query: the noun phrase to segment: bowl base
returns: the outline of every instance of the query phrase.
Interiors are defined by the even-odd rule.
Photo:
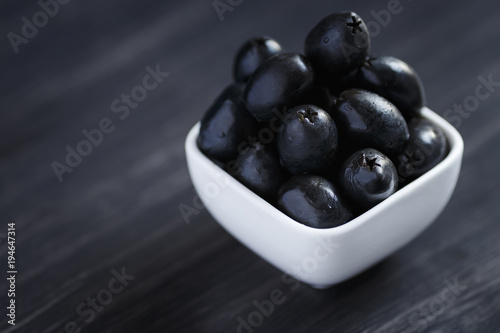
[[[321,290],[328,289],[334,286],[336,284],[310,284],[308,285],[312,287],[312,288]]]

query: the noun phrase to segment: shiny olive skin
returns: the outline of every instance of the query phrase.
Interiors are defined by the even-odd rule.
[[[345,11],[327,16],[322,20],[311,30],[306,38],[304,49],[306,55],[310,60],[317,72],[323,75],[329,75],[335,77],[345,74],[361,66],[368,55],[370,50],[370,36],[367,28],[360,16],[353,12]]]
[[[314,81],[314,74],[311,66],[308,60],[302,55],[293,53],[284,53],[270,57],[261,64],[250,78],[245,88],[243,95],[243,99],[250,113],[259,121],[263,122],[268,121],[274,116],[273,112],[282,112],[284,108],[288,109],[295,105],[301,98],[304,93],[312,88]]]
[[[236,159],[235,164],[231,173],[234,177],[258,195],[271,203],[275,202],[277,193],[279,188],[288,177],[286,170],[281,166],[276,149],[273,145],[265,145],[259,142],[256,142],[241,152]]]
[[[200,130],[197,139],[197,144],[200,150],[208,156],[223,162],[236,158],[238,151],[238,145],[257,130],[258,126],[257,122],[249,113],[241,100],[242,90],[241,86],[233,84],[227,87],[217,98],[204,115],[201,121]]]
[[[403,114],[408,119],[419,115],[419,111],[425,104],[425,92],[421,81],[415,70],[406,63],[396,58],[387,56],[381,57],[369,57],[365,62],[358,72],[357,82],[359,87],[372,91],[384,97],[393,103]]]
[[[448,147],[446,137],[442,129],[436,126],[428,120],[420,118],[413,118],[409,125],[410,138],[404,147],[402,153],[396,158],[399,174],[402,178],[412,180],[424,174],[444,159],[448,151]]]
[[[283,120],[283,129],[278,133],[277,142],[278,149],[281,162],[284,167],[293,174],[314,173],[329,169],[333,163],[338,144],[338,135],[336,126],[333,120],[327,112],[320,108],[313,105],[303,105],[294,108],[288,111]]]
[[[359,89],[351,89],[341,93],[332,109],[332,115],[338,126],[342,130],[345,146],[361,148],[372,147],[391,157],[399,153],[409,138],[409,131],[405,120],[399,110],[394,105],[384,98],[374,93]]]
[[[396,168],[390,159],[379,151],[370,148],[366,148],[356,152],[347,159],[341,168],[339,181],[344,191],[348,194],[349,198],[365,209],[371,208],[391,195],[397,190],[398,182],[398,176]]]
[[[246,83],[255,70],[267,59],[272,56],[281,53],[282,49],[280,45],[273,39],[266,37],[257,37],[249,40],[241,46],[236,55],[233,67],[233,74],[235,82],[240,83]]]
[[[319,176],[311,175],[295,175],[282,185],[278,193],[278,208],[287,215],[298,222],[314,228],[330,228],[338,226],[345,223],[353,218],[353,214],[343,199],[339,196],[339,192],[332,182]]]

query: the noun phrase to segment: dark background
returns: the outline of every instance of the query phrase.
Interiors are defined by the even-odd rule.
[[[5,316],[7,260],[5,238],[0,245],[0,293],[1,307],[0,328],[1,332],[62,332],[67,322],[75,321],[86,332],[236,332],[238,317],[247,318],[256,308],[253,302],[269,299],[272,289],[282,290],[286,299],[254,332],[500,332],[500,236],[499,173],[500,91],[495,91],[456,126],[464,137],[466,147],[460,180],[450,203],[434,224],[414,241],[372,269],[351,280],[322,292],[303,285],[293,291],[281,281],[281,273],[237,242],[216,223],[206,211],[201,211],[186,223],[179,211],[180,203],[191,205],[195,194],[186,167],[183,143],[186,135],[218,93],[231,81],[232,58],[239,45],[251,36],[266,35],[276,38],[287,51],[301,51],[306,33],[326,14],[344,9],[355,10],[366,22],[375,20],[370,12],[387,9],[387,1],[243,1],[220,20],[211,1],[73,1],[59,7],[59,12],[15,53],[6,35],[10,32],[20,34],[23,16],[31,19],[40,8],[36,1],[1,1],[2,41],[1,45],[0,150],[0,233],[6,234],[7,222],[17,222],[17,325],[11,328]],[[425,85],[429,107],[440,114],[474,94],[479,75],[500,82],[500,6],[497,1],[400,1],[403,8],[372,40],[372,53],[396,56],[410,63],[418,72]],[[116,128],[60,183],[50,166],[55,160],[64,163],[67,145],[74,148],[84,137],[81,131],[95,129],[103,118],[111,119]],[[156,67],[171,74],[122,121],[111,110],[111,102],[142,82],[147,66]],[[75,311],[80,303],[106,289],[114,271],[123,269],[135,277],[88,325]],[[442,298],[456,282],[462,287],[451,300]]]

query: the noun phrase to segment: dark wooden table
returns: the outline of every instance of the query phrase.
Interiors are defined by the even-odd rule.
[[[7,325],[7,239],[0,244],[0,293],[1,307],[0,332],[180,332],[237,332],[241,319],[258,327],[239,328],[239,332],[500,332],[500,169],[500,88],[492,85],[490,95],[474,105],[474,97],[481,78],[500,82],[500,6],[497,1],[400,1],[401,11],[378,24],[374,14],[388,9],[388,1],[242,1],[219,17],[211,1],[111,1],[73,2],[50,7],[53,17],[35,14],[42,9],[36,1],[2,1],[0,13],[4,37],[1,48],[0,183],[0,237],[5,237],[8,222],[16,222],[16,326]],[[182,203],[191,205],[195,194],[187,171],[183,145],[186,134],[219,92],[231,81],[232,55],[243,41],[255,35],[268,35],[278,39],[287,50],[300,51],[307,31],[326,14],[343,9],[352,9],[380,30],[372,39],[373,53],[392,55],[404,59],[418,71],[426,87],[429,107],[452,118],[464,138],[466,147],[460,180],[450,203],[433,225],[415,240],[371,270],[328,290],[319,291],[303,285],[294,290],[281,281],[281,273],[240,244],[221,228],[205,210],[200,210],[186,223],[177,207]],[[273,289],[282,290],[284,299],[269,316],[259,316],[254,302],[268,300]],[[71,169],[61,169],[62,183],[53,170],[54,162],[66,164],[67,147],[89,153],[80,160],[74,158]],[[21,37],[25,17],[32,23],[34,14],[40,28],[24,27],[29,39],[13,39],[19,53],[14,52],[9,31]],[[126,108],[115,100],[130,92],[145,99]],[[148,83],[151,91],[140,88],[147,73],[157,69],[165,73]],[[84,130],[94,133],[95,145],[77,144],[85,139]],[[452,108],[465,102],[471,110],[458,115]],[[95,134],[99,126],[108,133]]]

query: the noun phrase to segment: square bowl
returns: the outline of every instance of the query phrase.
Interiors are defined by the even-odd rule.
[[[317,229],[298,223],[261,198],[231,176],[204,155],[197,147],[196,140],[199,130],[199,122],[192,128],[186,138],[185,148],[189,172],[194,186],[206,208],[220,225],[247,247],[276,267],[298,280],[317,288],[326,288],[350,278],[372,266],[391,254],[412,240],[434,221],[449,201],[458,180],[464,147],[462,138],[456,129],[430,109],[424,107],[422,115],[443,130],[447,138],[450,150],[445,159],[426,173],[407,185],[379,204],[356,218],[342,225],[327,229]]]

